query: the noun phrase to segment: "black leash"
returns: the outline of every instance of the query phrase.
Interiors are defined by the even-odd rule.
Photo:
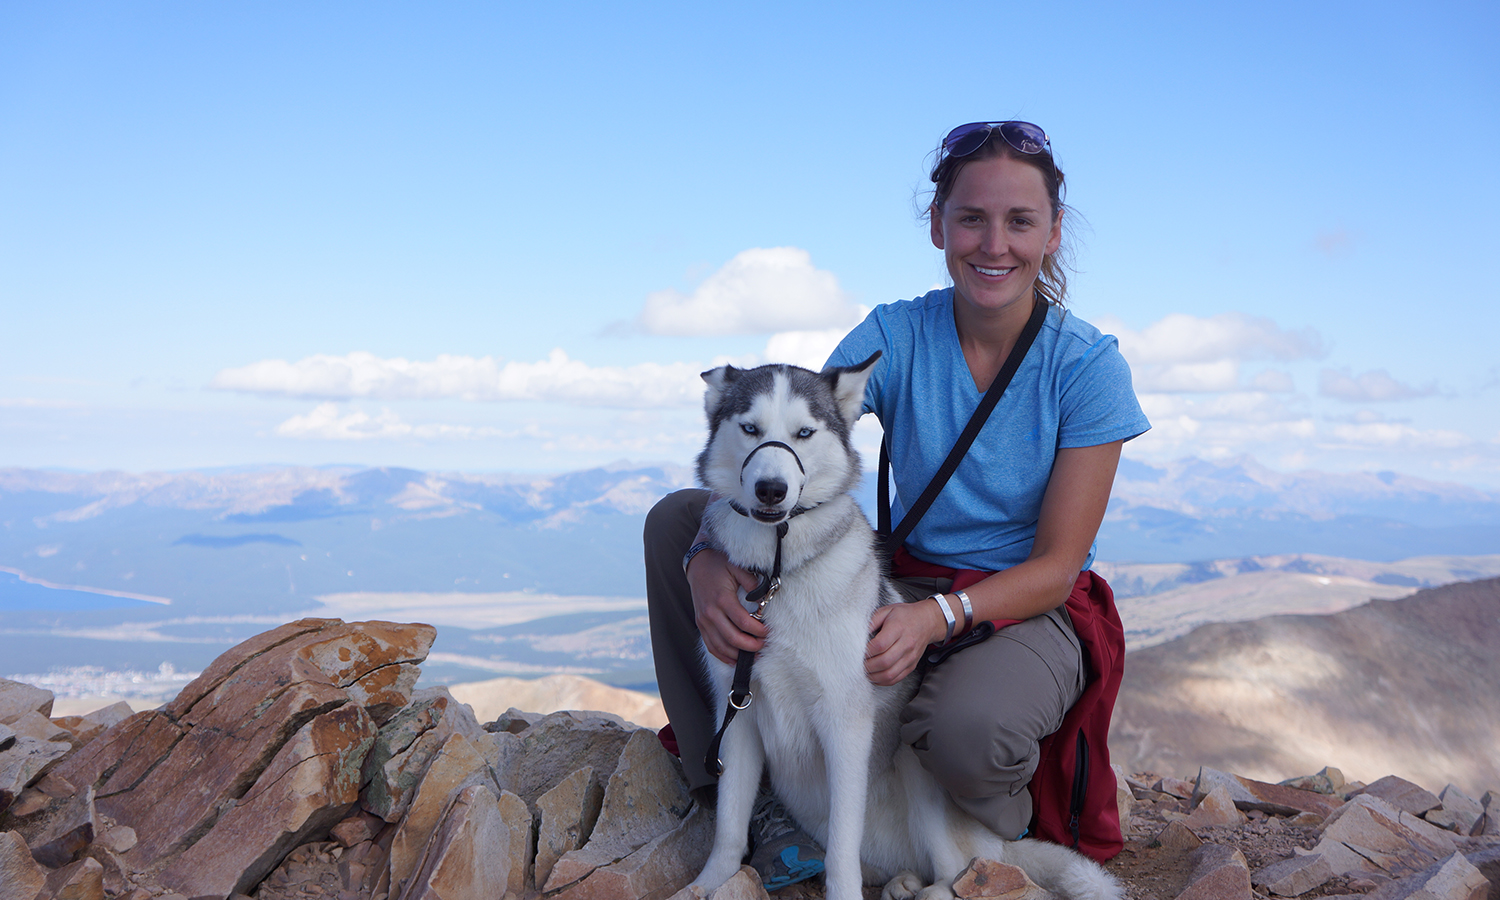
[[[756,655],[753,651],[739,650],[731,690],[727,703],[724,720],[711,742],[705,756],[705,769],[716,778],[723,774],[724,768],[718,753],[724,734],[738,712],[749,707],[753,700],[753,693],[749,687],[751,672]],[[789,529],[788,519],[806,509],[799,508],[776,526],[776,546],[773,567],[769,574],[762,573],[757,587],[746,595],[746,601],[759,604],[757,610],[750,615],[762,622],[765,608],[779,590],[782,565],[782,541]],[[736,504],[730,503],[736,512],[746,515]]]

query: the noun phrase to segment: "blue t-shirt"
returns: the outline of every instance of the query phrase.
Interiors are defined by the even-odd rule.
[[[1092,446],[1135,437],[1151,428],[1133,392],[1130,372],[1113,336],[1107,334],[1054,306],[1026,357],[961,464],[906,541],[907,549],[920,559],[948,567],[1000,571],[1027,559],[1035,536],[1041,505],[1057,449]],[[863,411],[875,413],[885,431],[894,475],[893,524],[899,524],[906,507],[919,496],[950,451],[984,394],[976,387],[960,347],[954,321],[952,288],[875,308],[836,348],[827,365],[853,365],[879,350],[883,353],[868,383]],[[1085,570],[1094,562],[1095,548],[1091,547]]]

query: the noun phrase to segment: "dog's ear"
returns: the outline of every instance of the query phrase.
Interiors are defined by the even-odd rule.
[[[862,362],[852,366],[832,367],[824,370],[821,374],[828,381],[833,392],[841,414],[846,422],[852,424],[858,419],[862,412],[866,384],[882,354],[878,350]]]
[[[700,377],[707,383],[704,400],[705,410],[711,421],[725,392],[744,372],[731,365],[726,365],[700,373]]]

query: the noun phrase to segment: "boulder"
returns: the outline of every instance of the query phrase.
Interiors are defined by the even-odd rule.
[[[656,837],[618,862],[592,870],[583,880],[570,885],[548,900],[618,900],[622,898],[639,898],[643,900],[664,900],[679,892],[694,879],[706,863],[713,839],[714,813],[701,806],[694,806],[685,819],[670,830]]]
[[[47,871],[33,859],[22,836],[15,832],[0,832],[0,900],[33,900],[46,884]]]
[[[1486,900],[1490,895],[1490,882],[1461,853],[1455,853],[1450,857],[1433,864],[1423,871],[1380,886],[1367,895],[1366,900]]]
[[[192,897],[212,894],[247,893],[296,846],[323,833],[347,815],[357,801],[360,782],[360,764],[378,732],[374,721],[362,706],[347,704],[314,718],[283,746],[252,787],[199,838],[159,875],[159,883]]]
[[[749,865],[742,865],[740,869],[719,887],[709,893],[698,887],[686,887],[671,896],[668,900],[770,900],[758,873]]]
[[[1127,776],[1122,766],[1114,763],[1111,767],[1116,777],[1116,798],[1119,820],[1127,838],[1130,830],[1130,816],[1136,804],[1136,800]]]
[[[1313,792],[1331,795],[1337,794],[1346,784],[1345,778],[1341,770],[1333,767],[1325,767],[1314,775],[1294,777],[1280,782],[1280,785]]]
[[[251,792],[264,803],[280,804],[286,799],[260,779],[274,761],[298,759],[302,753],[332,753],[314,767],[321,771],[332,765],[341,773],[320,792],[316,801],[334,805],[316,812],[295,801],[277,813],[307,819],[290,825],[283,835],[255,852],[290,849],[286,842],[310,829],[326,828],[346,813],[341,795],[350,783],[358,789],[358,768],[375,732],[371,708],[382,714],[409,688],[403,668],[424,657],[435,633],[431,626],[307,619],[259,635],[223,654],[161,710],[135,715],[115,725],[74,755],[59,772],[76,784],[97,784],[99,812],[135,829],[139,843],[124,856],[138,871],[172,866],[171,858],[187,852],[199,839],[215,833],[220,816],[246,803]],[[186,863],[174,869],[187,884],[205,876]],[[256,857],[252,867],[264,874],[280,860]],[[220,838],[233,845],[229,832],[218,830]],[[322,719],[347,704],[350,711]],[[321,719],[323,723],[304,733],[305,726]],[[284,821],[265,824],[279,830]],[[233,858],[248,861],[240,850]],[[227,877],[221,869],[212,878]]]
[[[95,838],[97,823],[93,789],[89,788],[75,795],[48,799],[46,805],[28,815],[12,817],[11,824],[24,838],[33,857],[39,863],[50,868],[64,867],[81,857]]]
[[[1221,785],[1215,787],[1199,800],[1195,809],[1183,820],[1184,824],[1193,829],[1214,825],[1240,825],[1247,821],[1246,816],[1236,808],[1228,787]]]
[[[1164,848],[1179,850],[1194,850],[1203,844],[1202,840],[1182,821],[1174,821],[1169,823],[1156,835],[1155,842]]]
[[[568,712],[549,714],[520,734],[495,733],[492,738],[505,740],[505,750],[495,769],[501,786],[519,795],[535,810],[535,803],[541,796],[576,771],[587,767],[592,768],[595,780],[602,785],[613,773],[627,743],[638,729],[628,728],[617,719],[600,715],[579,718]]]
[[[52,741],[26,735],[16,735],[8,748],[0,752],[0,814],[10,808],[26,787],[39,779],[70,752],[72,746],[66,741]]]
[[[1213,844],[1205,844],[1190,854],[1192,869],[1187,888],[1177,896],[1177,900],[1252,900],[1253,896],[1248,865],[1242,852],[1234,848]]]
[[[1374,795],[1366,793],[1357,796],[1334,813],[1324,824],[1319,843],[1312,849],[1327,859],[1335,874],[1360,874],[1371,873],[1387,877],[1395,877],[1426,868],[1434,860],[1448,856],[1457,849],[1455,836],[1389,804]]]
[[[1358,789],[1348,793],[1349,798],[1362,794],[1368,794],[1379,798],[1400,810],[1419,816],[1428,811],[1440,807],[1441,803],[1437,796],[1411,782],[1393,775],[1389,775]]]
[[[556,861],[563,855],[584,845],[591,835],[602,807],[603,789],[594,778],[592,767],[584,767],[571,775],[537,800],[539,826],[534,872],[535,884],[546,885]]]
[[[1284,897],[1294,897],[1319,887],[1333,877],[1332,868],[1321,855],[1315,853],[1310,855],[1289,857],[1270,864],[1253,873],[1252,884],[1266,889],[1269,893]]]
[[[437,729],[446,716],[449,701],[446,697],[434,695],[415,700],[384,724],[364,764],[364,778],[366,785],[361,794],[361,807],[388,822],[398,822],[405,813],[416,789],[430,764],[452,732]]]
[[[498,797],[489,786],[476,783],[461,790],[453,800],[425,850],[422,860],[397,900],[519,900],[525,893],[525,875],[531,836],[531,817],[524,802],[508,791]]]
[[[416,790],[410,805],[396,830],[391,847],[389,867],[392,896],[402,896],[412,878],[417,875],[427,844],[442,822],[454,797],[467,788],[477,785],[488,787],[492,795],[498,797],[503,789],[497,783],[485,757],[473,743],[460,734],[451,734],[439,751]]]
[[[1452,784],[1447,784],[1438,797],[1441,807],[1423,813],[1423,818],[1437,826],[1464,835],[1469,835],[1483,814],[1483,808],[1479,801],[1469,796]]]
[[[103,868],[99,862],[91,858],[85,858],[69,864],[50,873],[41,892],[37,896],[36,900],[105,900]]]
[[[48,717],[38,712],[28,711],[12,719],[6,726],[18,737],[31,737],[46,741],[60,741],[72,744],[72,733],[56,724]]]
[[[0,678],[0,724],[9,725],[26,713],[38,713],[45,717],[50,715],[55,697],[52,692],[27,684]]]
[[[587,842],[582,848],[565,853],[553,867],[544,889],[550,892],[582,879],[595,869],[622,859],[652,839],[676,828],[692,804],[680,763],[666,752],[654,733],[643,729],[632,733],[606,786],[599,817]]]
[[[955,896],[964,900],[1055,900],[1055,895],[1043,889],[1030,880],[1020,867],[977,857],[955,880],[952,886]]]
[[[52,723],[70,732],[74,746],[82,746],[101,734],[110,727],[131,716],[133,712],[128,703],[122,701],[109,706],[96,710],[85,715],[77,715],[54,718]]]
[[[1193,795],[1195,803],[1216,787],[1224,786],[1237,809],[1244,811],[1256,810],[1282,816],[1291,816],[1305,811],[1326,817],[1339,806],[1340,802],[1322,793],[1289,786],[1261,782],[1205,767],[1200,771]]]

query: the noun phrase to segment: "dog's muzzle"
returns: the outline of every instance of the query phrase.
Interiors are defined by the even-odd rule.
[[[777,523],[788,516],[788,512],[780,509],[790,491],[786,479],[774,477],[761,477],[756,480],[753,487],[757,506],[749,510],[749,515],[759,521],[769,524]],[[742,464],[740,475],[740,482],[743,488],[745,481],[745,471],[757,454],[768,448],[783,450],[790,454],[800,473],[805,476],[806,471],[800,458],[792,447],[781,441],[766,441],[758,446],[748,454]]]

